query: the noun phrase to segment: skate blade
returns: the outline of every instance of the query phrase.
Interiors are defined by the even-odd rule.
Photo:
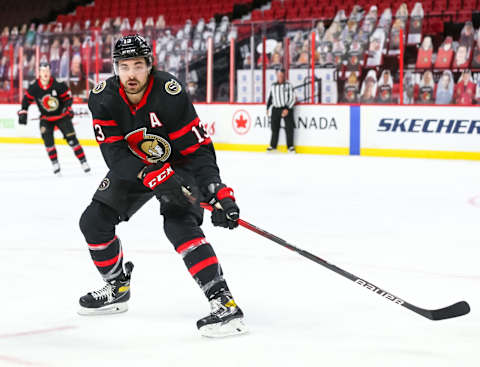
[[[122,302],[124,303],[118,303],[101,307],[99,308],[88,308],[82,307],[76,312],[80,315],[85,316],[89,316],[104,315],[122,313],[127,311],[128,310],[128,306],[126,302]]]
[[[209,325],[202,326],[199,330],[200,334],[205,337],[218,338],[239,335],[248,333],[248,329],[244,323],[242,318],[236,318],[224,324],[221,323]]]

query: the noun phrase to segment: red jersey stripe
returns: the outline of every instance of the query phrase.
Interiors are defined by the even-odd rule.
[[[193,246],[202,244],[206,243],[206,241],[205,237],[199,237],[186,242],[180,245],[176,250],[179,254],[183,253],[185,251],[189,248]]]
[[[41,119],[43,120],[52,121],[56,121],[61,119],[68,115],[68,112],[65,112],[59,115],[53,116],[42,116]]]
[[[27,90],[25,93],[28,99],[34,100],[34,97],[30,94],[29,94]]]
[[[103,261],[93,261],[96,266],[101,267],[106,267],[115,264],[118,260],[118,259],[123,257],[123,252],[120,252],[118,255],[111,259]]]
[[[124,139],[123,136],[111,136],[102,141],[97,140],[99,144],[106,143],[112,143],[123,140]]]
[[[211,265],[219,263],[215,255],[212,257],[208,258],[198,263],[190,268],[189,269],[190,274],[193,276],[202,270]]]
[[[93,123],[94,125],[97,124],[103,126],[118,126],[118,123],[114,120],[107,120],[93,119]]]
[[[153,85],[154,78],[152,77],[150,77],[149,84],[141,100],[136,107],[135,110],[137,110],[141,108],[146,104],[147,100],[148,97],[152,89]]]
[[[51,77],[49,81],[49,84],[46,86],[44,86],[41,82],[39,77],[37,80],[38,84],[43,90],[47,90],[52,86],[53,82],[53,77]]]
[[[198,117],[195,118],[195,119],[185,126],[178,130],[169,134],[169,138],[172,140],[178,139],[179,138],[189,132],[190,132],[193,126],[198,126],[200,121]]]
[[[62,98],[68,95],[70,91],[70,89],[69,89],[58,97]]]
[[[147,88],[140,102],[136,105],[132,105],[129,100],[124,89],[124,86],[120,83],[119,93],[122,98],[128,106],[132,114],[135,115],[137,110],[144,106],[151,91],[152,90],[154,78],[150,75],[149,83]]]
[[[211,143],[211,139],[209,138],[206,139],[206,140],[201,143],[198,143],[187,148],[179,152],[183,155],[188,155],[193,153],[200,148],[201,145],[206,145]]]

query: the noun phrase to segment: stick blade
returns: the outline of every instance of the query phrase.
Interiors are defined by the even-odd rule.
[[[462,316],[467,314],[470,312],[470,308],[469,304],[465,301],[461,301],[454,304],[444,308],[435,310],[427,311],[425,314],[425,316],[432,320],[442,320]]]

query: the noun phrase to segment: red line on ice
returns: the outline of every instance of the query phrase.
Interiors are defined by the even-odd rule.
[[[20,359],[15,357],[11,357],[3,355],[0,355],[0,361],[10,362],[11,364],[25,366],[46,366],[46,365],[38,363],[28,361]]]
[[[47,333],[59,331],[68,330],[78,328],[75,326],[64,326],[60,327],[47,329],[34,330],[21,332],[8,334],[0,334],[0,339],[3,339],[13,337],[18,337],[32,335]]]

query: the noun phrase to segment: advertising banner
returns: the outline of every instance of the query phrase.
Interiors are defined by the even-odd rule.
[[[468,152],[476,154],[467,154],[460,158],[468,158],[480,153],[480,107],[417,106],[404,106],[400,107],[390,106],[361,106],[360,118],[361,122],[361,155],[427,156],[434,154],[440,157],[454,157],[458,153]],[[442,156],[441,152],[445,152]]]
[[[265,105],[231,105],[227,104],[214,106],[205,104],[196,104],[196,110],[207,131],[212,137],[214,143],[229,144],[241,149],[240,145],[244,145],[244,150],[264,150],[269,143],[271,134],[270,120],[266,113]],[[319,152],[337,154],[348,154],[350,129],[349,118],[349,106],[330,106],[300,105],[295,107],[294,117],[295,127],[295,144],[299,151]],[[279,145],[285,145],[285,130],[281,129]]]
[[[300,153],[333,154],[342,155],[351,154],[383,156],[470,159],[480,159],[480,107],[416,106],[395,106],[365,105],[359,106],[337,105],[300,105],[295,106],[294,114],[296,151]],[[271,135],[270,121],[264,104],[194,104],[198,114],[206,130],[210,134],[217,149],[253,151],[264,151],[269,144]],[[21,106],[14,104],[0,105],[1,112],[0,123],[0,142],[13,143],[41,143],[37,107],[33,104],[29,109],[27,126],[18,124],[17,112]],[[84,145],[96,145],[90,113],[86,104],[73,104],[75,115],[73,121],[78,137]],[[279,150],[285,151],[285,131],[281,128],[279,142]],[[56,130],[55,135],[58,143],[64,143],[61,132]]]

